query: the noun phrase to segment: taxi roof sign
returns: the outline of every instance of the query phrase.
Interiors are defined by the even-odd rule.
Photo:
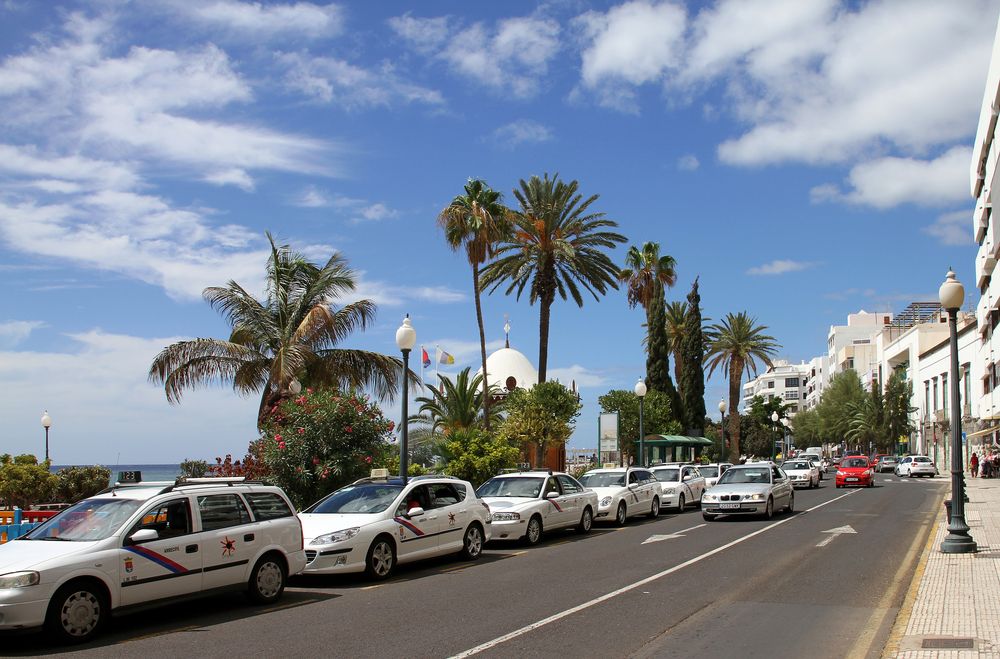
[[[118,474],[117,483],[126,484],[134,484],[142,481],[141,471],[120,471]]]
[[[388,479],[389,475],[389,470],[385,468],[379,469],[371,469],[371,478],[376,479]]]

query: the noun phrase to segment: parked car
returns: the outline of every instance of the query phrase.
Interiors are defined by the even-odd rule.
[[[524,539],[527,544],[534,545],[540,540],[543,532],[572,526],[585,533],[590,531],[598,505],[598,493],[588,489],[567,473],[547,471],[510,473],[499,475],[489,480],[478,488],[477,494],[489,507],[492,514],[492,539]]]
[[[914,456],[907,456],[901,459],[894,469],[894,473],[898,476],[903,477],[925,476],[934,478],[939,473],[934,463],[929,457],[920,455]]]
[[[627,468],[595,469],[588,472],[580,478],[580,482],[586,487],[595,491],[599,497],[599,505],[596,517],[597,521],[612,520],[619,526],[624,526],[628,517],[645,513],[652,518],[659,514],[660,506],[660,484],[648,469],[629,467]]]
[[[788,477],[793,486],[805,486],[811,489],[819,486],[820,476],[820,472],[815,463],[809,460],[802,460],[797,458],[781,463],[781,469]]]
[[[794,490],[787,476],[773,463],[751,463],[743,465],[735,465],[723,474],[716,485],[705,493],[702,502],[703,518],[708,521],[714,520],[719,514],[760,514],[769,520],[775,511],[784,508],[792,513],[794,509]]]
[[[808,460],[815,464],[819,473],[819,479],[823,481],[823,477],[826,472],[826,467],[824,466],[822,457],[818,454],[812,453],[801,453],[795,457],[800,460]]]
[[[112,613],[122,607],[162,603],[228,588],[246,590],[253,602],[272,603],[281,598],[288,576],[305,568],[301,526],[285,493],[279,488],[232,478],[208,478],[161,482],[123,482],[75,504],[13,541],[0,545],[0,629],[11,630],[44,626],[49,636],[65,643],[87,642],[102,630]]]
[[[699,471],[705,479],[707,489],[715,485],[720,475],[720,469],[722,474],[729,468],[733,466],[733,463],[724,462],[722,463],[712,463],[698,466]]]
[[[888,454],[875,454],[870,460],[871,466],[876,473],[881,472],[880,465],[882,460],[887,457],[893,457]]]
[[[894,472],[899,460],[896,456],[889,455],[887,456],[883,456],[879,461],[875,469],[877,473]]]
[[[835,480],[836,488],[855,486],[862,487],[874,487],[874,471],[870,462],[865,456],[856,456],[845,457],[838,468]]]
[[[304,574],[327,574],[365,572],[370,579],[380,580],[389,577],[398,564],[454,553],[468,560],[477,560],[492,532],[490,509],[476,494],[470,482],[448,477],[419,478],[403,483],[399,477],[373,477],[359,480],[330,494],[301,512],[307,563]]]
[[[660,495],[659,504],[661,509],[667,508],[682,512],[689,503],[699,504],[706,487],[706,480],[701,474],[698,467],[691,465],[680,465],[676,466],[657,466],[649,469],[660,484]]]

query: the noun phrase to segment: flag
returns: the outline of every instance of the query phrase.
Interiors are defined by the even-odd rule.
[[[438,363],[448,365],[455,363],[455,357],[444,351],[439,349],[439,356]]]
[[[431,361],[427,352],[426,349],[422,348],[422,363],[424,368],[431,366]]]

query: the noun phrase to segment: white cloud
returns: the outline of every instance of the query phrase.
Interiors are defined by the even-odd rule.
[[[454,303],[461,302],[467,299],[465,294],[446,287],[427,287],[425,286],[412,289],[412,294],[419,299],[425,300],[438,303]]]
[[[963,210],[942,214],[932,224],[923,228],[923,232],[936,238],[941,244],[949,246],[969,246],[974,245],[972,230],[972,212],[967,210]]]
[[[862,163],[852,168],[847,180],[848,190],[842,191],[833,184],[820,185],[810,190],[813,202],[838,201],[884,209],[908,203],[924,206],[939,206],[966,200],[968,193],[968,167],[971,157],[971,149],[964,146],[956,146],[933,160],[897,157],[885,157]]]
[[[695,171],[700,167],[700,163],[697,157],[692,154],[686,154],[677,159],[677,168],[682,171]]]
[[[574,380],[578,389],[586,388],[599,387],[607,384],[608,379],[601,374],[590,370],[585,367],[575,364],[569,367],[548,369],[547,376],[550,380],[558,380],[563,384],[569,388]]]
[[[370,202],[364,199],[347,197],[343,195],[330,195],[326,192],[314,186],[306,186],[291,202],[294,206],[309,208],[323,208],[332,207],[344,213],[352,223],[357,223],[386,220],[398,217],[400,213],[381,202]]]
[[[753,267],[747,270],[747,274],[752,275],[777,275],[804,270],[816,264],[812,263],[778,259],[762,265]]]
[[[255,184],[253,180],[245,170],[238,168],[233,168],[207,174],[204,178],[205,181],[219,186],[232,185],[241,189],[247,192],[252,192],[255,188]]]
[[[360,209],[359,214],[353,220],[354,222],[377,221],[394,218],[398,216],[398,212],[381,203],[374,203]]]
[[[241,2],[234,0],[217,0],[209,2],[190,2],[186,0],[178,0],[169,4],[177,12],[191,21],[211,30],[213,36],[225,35],[239,38],[270,39],[278,37],[289,37],[295,39],[329,37],[339,35],[343,29],[343,10],[335,4],[320,5],[304,2],[281,4],[264,4],[257,2]]]
[[[501,148],[512,149],[521,144],[546,142],[552,140],[552,133],[549,128],[533,120],[522,119],[507,124],[498,128],[492,133],[490,141]]]
[[[308,186],[295,198],[291,202],[293,205],[306,208],[321,208],[331,206],[331,201],[324,192],[318,189],[314,186]]]
[[[46,323],[39,321],[8,321],[4,322],[0,322],[0,347],[5,348],[11,348],[27,339],[34,330],[46,326]]]

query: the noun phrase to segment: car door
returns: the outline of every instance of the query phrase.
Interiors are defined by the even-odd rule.
[[[578,485],[568,476],[560,474],[554,476],[550,476],[549,480],[556,481],[560,494],[558,498],[549,500],[549,506],[553,513],[549,527],[554,528],[563,527],[575,524],[581,515],[580,496],[581,491]]]
[[[439,553],[447,553],[459,550],[462,546],[465,529],[471,520],[469,508],[464,502],[466,496],[464,486],[459,483],[435,483],[428,485],[431,509],[433,513],[430,521],[437,524],[438,549]]]
[[[636,514],[645,509],[646,502],[644,498],[646,493],[641,486],[638,470],[629,470],[627,476],[627,491],[625,495],[627,510],[628,515]]]
[[[440,530],[440,513],[431,508],[430,493],[427,484],[414,484],[404,495],[394,514],[393,520],[396,525],[397,557],[400,562],[433,555],[437,552],[439,543],[438,534]],[[423,511],[415,514],[408,512],[418,508]]]
[[[138,604],[164,598],[196,593],[203,589],[203,539],[193,531],[190,499],[184,495],[148,507],[139,519],[124,535],[119,553],[120,560],[119,567],[122,605]],[[157,539],[135,544],[128,538],[144,528],[157,531]]]
[[[244,580],[250,561],[254,559],[264,539],[258,537],[258,525],[252,521],[248,508],[240,495],[235,493],[218,494],[198,494],[196,499],[204,544],[204,579],[203,586],[205,590],[230,586]]]
[[[686,478],[686,482],[689,492],[688,501],[695,502],[700,501],[705,488],[705,479],[696,467],[685,467],[685,475],[681,478]]]
[[[788,505],[791,495],[792,487],[789,480],[781,470],[777,466],[772,466],[772,489],[775,509]]]

